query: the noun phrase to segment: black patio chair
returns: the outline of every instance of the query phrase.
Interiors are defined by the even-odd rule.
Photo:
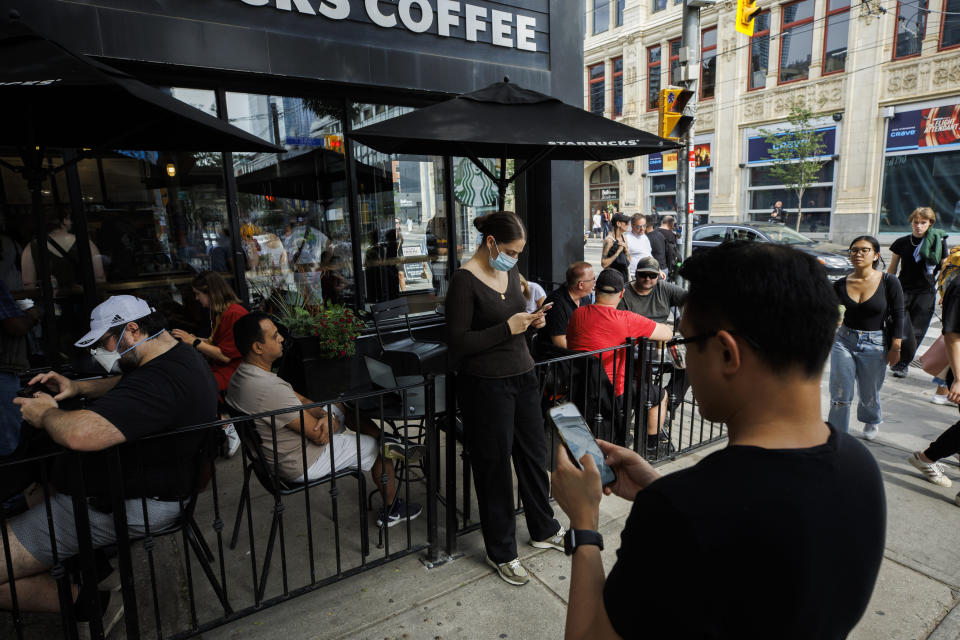
[[[396,299],[374,304],[370,310],[382,352],[390,359],[398,362],[401,373],[415,373],[423,375],[429,372],[440,373],[447,369],[447,345],[438,342],[422,341],[414,338],[409,318],[409,310],[407,298],[401,297]],[[389,334],[387,325],[401,318],[406,328],[406,335],[398,338]]]
[[[361,551],[363,556],[369,555],[369,537],[365,497],[366,493],[366,483],[362,471],[356,468],[338,470],[321,478],[302,483],[289,482],[275,475],[262,447],[263,441],[253,421],[244,414],[231,408],[230,413],[236,419],[234,426],[241,440],[244,462],[244,478],[229,549],[235,549],[238,541],[239,531],[250,490],[250,477],[253,472],[263,488],[279,502],[283,496],[293,495],[345,477],[356,477],[359,487],[359,508],[361,524]],[[282,510],[274,509],[257,595],[258,601],[262,600],[270,567],[274,547],[282,515]]]

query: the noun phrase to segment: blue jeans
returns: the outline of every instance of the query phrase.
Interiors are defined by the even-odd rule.
[[[829,386],[831,399],[828,422],[840,431],[847,432],[851,404],[853,399],[855,382],[859,392],[859,401],[857,407],[857,419],[866,424],[878,424],[882,422],[879,392],[882,386],[886,369],[886,351],[884,347],[882,331],[859,331],[840,326],[831,351],[831,366]]]
[[[20,437],[21,415],[19,407],[13,404],[13,400],[21,387],[19,377],[15,374],[7,372],[0,372],[0,456],[10,455],[18,446]]]

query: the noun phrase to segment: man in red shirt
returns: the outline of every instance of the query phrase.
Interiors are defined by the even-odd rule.
[[[616,346],[624,343],[627,338],[649,338],[660,341],[670,340],[673,334],[672,328],[665,324],[660,324],[638,314],[617,308],[623,296],[625,284],[620,273],[612,269],[606,269],[598,276],[595,288],[596,304],[579,307],[570,318],[567,329],[567,349],[578,351],[592,351]],[[656,454],[659,443],[659,432],[667,413],[667,396],[660,387],[644,381],[641,385],[641,392],[651,407],[648,412],[647,448]],[[613,382],[615,393],[618,398],[623,395],[625,386],[625,371],[622,352],[612,351],[602,354],[603,365],[609,379]]]

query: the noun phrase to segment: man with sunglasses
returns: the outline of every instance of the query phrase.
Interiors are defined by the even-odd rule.
[[[691,284],[675,346],[686,346],[686,367],[703,419],[725,424],[730,442],[691,467],[662,476],[637,453],[605,442],[598,443],[617,479],[602,489],[597,467],[589,455],[582,457],[580,471],[560,448],[552,481],[553,496],[570,519],[564,549],[573,556],[565,635],[568,640],[627,638],[845,638],[861,618],[869,601],[882,559],[886,518],[883,485],[876,461],[859,441],[822,421],[821,379],[839,319],[838,304],[822,266],[811,256],[790,247],[770,243],[728,242],[687,259],[680,274]],[[604,543],[598,531],[600,500],[605,492],[634,502],[620,538],[616,564],[605,578],[601,552]],[[663,596],[687,591],[693,584],[704,597],[693,610],[683,598]]]
[[[661,277],[660,265],[655,258],[648,256],[638,262],[635,273],[635,279],[625,290],[623,298],[617,308],[631,311],[657,322],[665,322],[669,317],[671,308],[682,306],[686,300],[687,295],[685,290],[678,286],[664,281]]]

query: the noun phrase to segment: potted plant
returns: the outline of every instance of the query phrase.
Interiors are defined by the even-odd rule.
[[[275,290],[269,298],[275,319],[288,330],[293,343],[285,352],[279,374],[293,385],[298,392],[314,400],[324,400],[349,390],[356,382],[360,373],[359,360],[356,356],[356,343],[365,326],[351,308],[341,305],[321,302],[319,298],[299,289],[285,294]]]

